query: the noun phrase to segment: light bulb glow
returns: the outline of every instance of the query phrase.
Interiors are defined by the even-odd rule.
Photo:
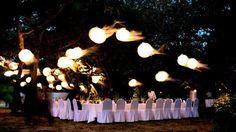
[[[33,61],[34,56],[32,52],[31,51],[27,49],[24,49],[20,51],[18,55],[20,60],[25,63],[29,63]]]
[[[169,76],[170,75],[166,72],[164,71],[160,71],[155,75],[155,79],[159,82],[163,82],[167,80]]]
[[[149,44],[144,42],[142,42],[138,47],[137,51],[139,56],[143,58],[146,58],[152,55],[153,55],[154,51],[153,47]]]
[[[178,56],[177,61],[178,64],[182,66],[186,66],[189,58],[185,55],[184,54],[180,54],[182,55]]]
[[[116,33],[116,38],[120,41],[124,41],[125,42],[129,41],[130,33],[126,28],[123,28],[119,29]]]
[[[106,34],[104,30],[100,28],[96,27],[95,27],[91,29],[90,28],[89,34],[89,38],[94,42],[98,44],[101,44],[105,42],[106,40]]]

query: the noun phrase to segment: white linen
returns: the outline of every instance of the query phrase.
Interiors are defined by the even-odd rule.
[[[114,112],[114,121],[117,122],[125,122],[125,109],[126,101],[123,99],[118,99],[116,106],[117,104],[116,109]]]

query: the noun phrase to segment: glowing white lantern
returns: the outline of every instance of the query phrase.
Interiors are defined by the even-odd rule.
[[[59,76],[58,74],[58,79],[62,81],[63,81],[67,80],[65,79],[65,75],[64,74],[60,74]]]
[[[92,82],[94,83],[98,83],[101,77],[102,76],[92,76]]]
[[[96,27],[95,27],[91,29],[90,28],[89,34],[89,38],[94,42],[98,44],[100,44],[104,42],[105,42],[106,38],[106,34],[104,30],[100,28]]]
[[[61,73],[62,72],[58,69],[55,69],[53,73],[55,75],[60,75]]]
[[[84,85],[80,85],[79,88],[80,86],[82,92],[83,91],[87,88],[85,88]]]
[[[185,55],[183,54],[181,54],[177,59],[178,64],[182,66],[186,66],[189,58]]]
[[[25,82],[21,82],[20,85],[22,87],[23,87],[28,83]]]
[[[73,58],[76,59],[77,59],[83,56],[83,50],[79,47],[77,47],[73,49],[74,54],[75,54]]]
[[[33,53],[29,50],[28,49],[24,49],[20,51],[18,55],[20,60],[25,63],[29,63],[33,62],[34,57]]]
[[[51,75],[50,75],[46,77],[46,80],[49,82],[53,82],[55,79],[55,77]]]
[[[142,42],[138,47],[137,51],[139,56],[143,58],[146,58],[152,55],[153,55],[154,51],[153,47],[149,44],[144,42]]]
[[[12,71],[6,71],[5,73],[4,71],[4,76],[9,77],[10,77],[15,73]]]
[[[74,87],[74,84],[70,83],[69,85],[70,87]]]
[[[30,83],[32,78],[31,77],[27,77],[26,80],[27,83]]]
[[[62,81],[61,84],[62,87],[67,88],[69,87],[68,83],[66,81]]]
[[[155,79],[160,82],[166,81],[168,79],[169,75],[167,72],[163,71],[159,71],[155,76]]]
[[[54,87],[53,83],[50,83],[48,86],[48,87],[53,89]]]
[[[60,85],[56,85],[56,90],[62,90],[62,86]]]
[[[125,41],[123,42],[129,41],[130,33],[127,29],[123,28],[120,28],[116,33],[116,38],[120,41]]]
[[[38,87],[42,89],[42,84],[41,83],[37,83],[37,87]]]
[[[131,79],[128,84],[130,87],[134,87],[137,86],[137,80],[135,79]]]
[[[198,67],[198,61],[196,59],[192,58],[190,58],[187,63],[187,67],[191,69],[194,69]]]
[[[46,66],[43,70],[43,75],[45,76],[49,76],[51,73],[51,68],[47,67]]]
[[[62,68],[66,68],[70,67],[73,63],[74,62],[70,59],[66,57],[61,57],[59,58],[57,63],[58,67]]]
[[[12,62],[9,64],[9,68],[12,70],[16,70],[18,67],[18,63],[14,62]]]

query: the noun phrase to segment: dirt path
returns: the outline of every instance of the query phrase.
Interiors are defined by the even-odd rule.
[[[33,125],[25,125],[24,123],[24,119],[23,115],[12,115],[8,111],[0,113],[0,132],[111,132],[134,132],[132,131],[139,132],[210,132],[212,128],[212,119],[202,118],[189,119],[173,120],[150,121],[146,122],[124,123],[101,124],[95,123],[97,122],[87,124],[89,123],[84,122],[80,123],[76,123],[72,121],[66,120],[61,120],[57,118],[54,118],[54,121],[52,125],[49,125],[45,116],[35,116],[34,118],[37,122],[37,124]]]

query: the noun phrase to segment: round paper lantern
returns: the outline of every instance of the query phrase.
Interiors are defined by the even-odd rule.
[[[155,75],[155,79],[160,82],[163,82],[167,80],[169,76],[170,75],[166,72],[164,71],[160,71]]]
[[[34,57],[33,53],[29,50],[28,49],[24,49],[20,51],[18,55],[20,60],[25,63],[27,63],[32,62],[32,61]]]
[[[130,36],[130,32],[126,29],[124,28],[120,28],[116,33],[116,38],[120,41],[124,41],[124,42],[128,41]]]
[[[144,42],[142,42],[138,47],[137,51],[139,56],[143,58],[146,58],[152,55],[154,51],[153,47],[149,44]]]
[[[101,44],[105,42],[106,38],[106,34],[104,30],[100,28],[96,27],[95,27],[91,29],[90,28],[89,34],[89,38],[94,42],[98,44]]]
[[[181,54],[177,59],[177,63],[182,66],[186,66],[189,58],[187,56],[183,54]]]
[[[198,61],[196,59],[192,58],[190,58],[187,63],[187,67],[191,69],[194,69],[198,67]]]

